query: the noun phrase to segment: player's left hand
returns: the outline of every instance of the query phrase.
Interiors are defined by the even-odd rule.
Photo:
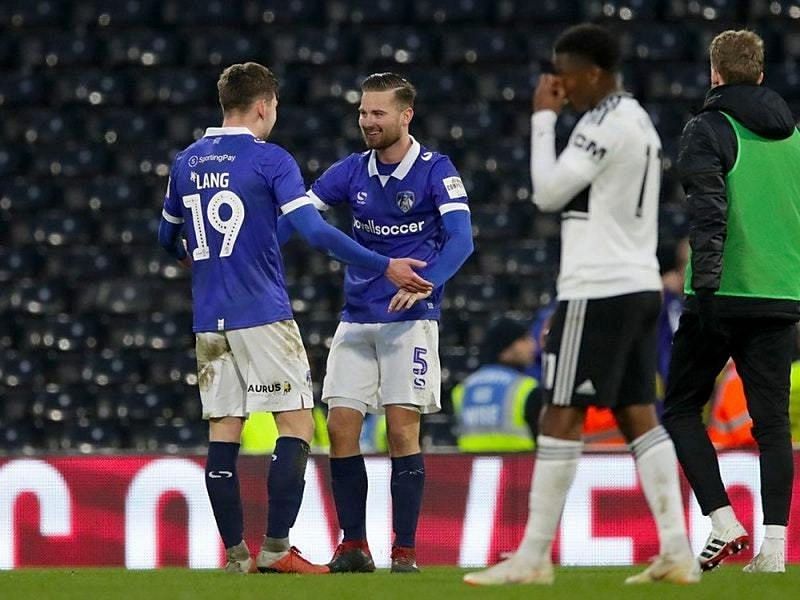
[[[386,270],[385,275],[396,287],[406,289],[413,292],[430,292],[433,288],[433,284],[420,276],[414,269],[422,269],[428,264],[424,261],[411,258],[390,258],[389,265]]]
[[[533,95],[533,108],[534,112],[545,110],[551,110],[558,114],[560,113],[566,101],[566,97],[564,89],[558,76],[550,74],[543,74],[540,77]]]
[[[186,239],[182,239],[180,242],[183,246],[185,254],[183,258],[178,259],[179,264],[183,267],[187,269],[191,269],[192,261],[191,256],[188,251],[188,245]]]
[[[390,312],[398,312],[409,309],[418,301],[427,298],[431,295],[431,291],[422,293],[418,292],[411,292],[403,289],[399,289],[390,302],[388,310]]]

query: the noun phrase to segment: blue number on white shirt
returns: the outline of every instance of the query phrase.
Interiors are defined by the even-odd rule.
[[[243,203],[236,193],[229,190],[223,190],[216,193],[210,200],[207,210],[207,219],[213,228],[224,235],[219,256],[224,257],[230,256],[233,251],[236,240],[244,220],[245,212]],[[200,194],[192,194],[183,197],[183,204],[191,210],[193,225],[197,246],[193,251],[192,257],[194,261],[205,260],[210,257],[210,253],[203,221]],[[227,219],[222,219],[219,208],[223,205],[228,205],[231,209],[231,216]]]

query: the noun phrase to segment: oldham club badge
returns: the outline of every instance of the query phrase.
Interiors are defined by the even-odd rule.
[[[415,200],[415,195],[413,191],[402,191],[397,193],[396,200],[397,205],[403,213],[407,213],[413,207]]]

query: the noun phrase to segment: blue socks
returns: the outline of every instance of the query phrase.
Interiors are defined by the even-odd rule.
[[[415,544],[415,535],[422,502],[425,473],[422,453],[392,459],[391,490],[393,509],[393,527],[395,535],[394,546],[413,548]]]
[[[294,525],[302,500],[305,483],[304,476],[310,447],[304,440],[293,437],[279,437],[273,454],[267,482],[268,502],[267,537],[279,539],[288,538],[290,528]]]
[[[205,471],[205,481],[214,516],[225,547],[230,548],[240,543],[243,538],[243,513],[236,465],[240,444],[227,442],[210,442]]]
[[[330,463],[332,487],[339,523],[344,533],[343,541],[366,540],[366,507],[368,484],[364,459],[362,455],[343,458],[331,458]]]

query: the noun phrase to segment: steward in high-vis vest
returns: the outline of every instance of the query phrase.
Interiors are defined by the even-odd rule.
[[[681,138],[677,166],[687,199],[691,253],[684,289],[688,297],[674,340],[662,421],[672,437],[682,468],[694,491],[703,513],[711,516],[711,535],[699,559],[704,569],[713,568],[727,556],[749,546],[749,535],[735,516],[723,484],[715,451],[700,417],[704,406],[708,402],[716,376],[731,357],[743,382],[748,412],[753,421],[752,433],[760,452],[761,495],[765,528],[764,542],[745,572],[783,572],[785,560],[785,533],[791,501],[793,464],[789,416],[790,370],[795,351],[795,324],[800,318],[800,138],[791,109],[775,91],[761,85],[764,78],[764,42],[752,31],[723,31],[710,44],[711,86],[701,112],[688,122]]]
[[[484,365],[453,390],[452,396],[454,412],[458,427],[458,445],[460,450],[466,452],[514,452],[529,451],[533,449],[540,404],[536,393],[537,381],[523,372],[534,360],[536,344],[527,326],[513,320],[504,318],[493,322],[487,330],[482,347]]]

